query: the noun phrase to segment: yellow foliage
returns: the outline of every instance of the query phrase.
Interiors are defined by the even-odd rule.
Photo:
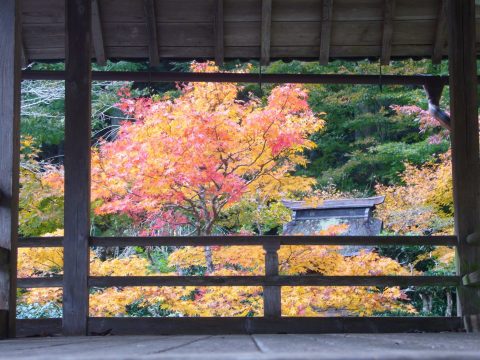
[[[90,316],[125,316],[127,307],[134,303],[142,307],[156,304],[166,311],[185,316],[263,316],[262,287],[129,287],[119,288],[95,289],[90,296]],[[381,290],[375,287],[283,287],[282,292],[282,311],[285,316],[331,316],[356,314],[360,316],[369,316],[378,312],[393,311],[414,312],[414,308],[403,301],[408,299],[399,288],[388,288]],[[279,252],[280,273],[285,275],[320,274],[327,276],[342,275],[409,275],[409,271],[390,258],[384,258],[372,251],[360,251],[357,255],[348,257],[340,255],[341,246],[282,246]],[[210,275],[224,276],[241,275],[263,275],[265,254],[262,247],[244,247],[240,246],[220,247],[215,246],[211,248],[214,270]],[[147,259],[135,255],[130,257],[110,259],[102,262],[91,253],[91,276],[139,276],[154,275],[148,268],[149,263]],[[184,269],[194,266],[206,266],[205,249],[201,247],[184,247],[173,252],[169,258],[169,265]],[[27,271],[42,269],[45,273],[52,269],[47,265],[54,261],[57,268],[64,266],[61,255],[51,249],[46,249],[37,256],[41,259],[22,257],[23,263],[45,263],[44,267],[24,266],[22,276],[30,276],[35,274]],[[49,301],[61,302],[61,289],[31,289],[20,297],[21,302],[42,304]],[[450,261],[450,251],[439,247],[433,255],[441,261]],[[345,225],[335,225],[319,235],[337,234],[346,230]]]
[[[434,225],[433,221],[443,218],[452,218],[453,212],[453,192],[451,171],[451,161],[450,152],[439,156],[437,161],[424,164],[421,168],[408,164],[402,178],[405,185],[393,186],[378,185],[376,189],[377,193],[386,196],[385,202],[378,207],[378,212],[388,229],[399,234],[406,234],[411,233],[422,234],[427,230],[439,227]],[[451,234],[453,229],[448,223],[436,231],[437,234]]]

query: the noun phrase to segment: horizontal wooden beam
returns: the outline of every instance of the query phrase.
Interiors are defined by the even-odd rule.
[[[412,332],[436,332],[463,331],[462,319],[458,317],[330,317],[308,318],[288,317],[272,319],[267,319],[262,317],[194,318],[182,318],[89,318],[88,325],[88,333],[92,335],[106,333],[114,335],[128,335],[137,334],[152,335],[207,334],[213,335],[238,334],[260,334],[291,333],[302,334],[341,333],[389,333]],[[24,337],[54,335],[61,333],[61,319],[22,319],[17,321],[17,337]]]
[[[120,237],[116,238],[110,237],[92,237],[90,244],[93,246],[113,247],[118,246],[122,247],[127,246],[238,246],[262,246],[267,245],[273,241],[278,241],[280,245],[328,245],[337,246],[348,245],[371,246],[388,246],[409,245],[413,246],[424,245],[455,246],[457,242],[456,236],[364,236],[234,236],[230,237],[218,236],[206,236],[200,237],[191,237]]]
[[[118,277],[113,276],[97,277],[89,277],[89,287],[116,287],[149,286],[383,286],[399,286],[403,287],[412,286],[456,286],[460,284],[460,278],[456,276],[328,276],[306,275],[300,275],[296,276],[208,276],[204,277],[196,276],[140,276]]]
[[[362,85],[377,85],[381,83],[384,85],[415,85],[422,86],[432,81],[438,82],[448,85],[449,81],[448,76],[414,75],[382,75],[381,78],[377,75],[358,75],[336,74],[271,74],[245,73],[201,73],[179,72],[134,72],[94,71],[92,74],[92,79],[98,81],[126,81],[149,82],[223,82],[246,83],[293,83],[316,84],[339,84]],[[22,80],[65,80],[65,73],[62,71],[33,71],[30,70],[22,72]]]
[[[63,287],[63,276],[54,277],[20,278],[17,279],[17,288],[23,289],[28,288],[46,288],[59,287]]]
[[[371,237],[363,236],[278,236],[234,236],[230,237],[214,236],[205,236],[201,237],[193,236],[191,237],[92,237],[90,240],[90,246],[113,247],[138,246],[170,246],[174,247],[183,246],[263,246],[270,244],[273,241],[278,241],[280,245],[325,245],[338,246],[347,245],[370,246],[419,246],[423,245],[430,246],[456,246],[457,240],[455,236],[375,236]],[[31,238],[21,238],[18,243],[19,248],[63,247],[63,237],[33,237]]]
[[[89,277],[88,287],[124,287],[147,286],[258,286],[379,286],[383,287],[398,286],[404,287],[411,286],[458,286],[461,282],[460,277],[456,276],[330,276],[308,275],[300,275],[296,276],[101,276]],[[63,287],[63,280],[61,276],[53,277],[18,278],[17,288],[40,288]]]
[[[257,236],[253,237],[245,236],[240,236],[224,237],[217,236],[213,237],[100,237],[93,237],[90,241],[90,246],[114,247],[137,246],[208,246],[213,245],[222,246],[262,246],[267,245],[273,241],[279,240],[280,245],[327,245],[338,246],[347,245],[370,246],[419,246],[423,245],[430,246],[456,246],[457,241],[455,236],[376,236],[372,237],[354,236],[283,236],[279,237],[271,236]],[[33,237],[31,238],[20,238],[18,245],[19,248],[63,247],[63,237]]]
[[[20,238],[18,242],[18,248],[28,248],[59,247],[63,247],[63,237],[30,237],[28,238]]]

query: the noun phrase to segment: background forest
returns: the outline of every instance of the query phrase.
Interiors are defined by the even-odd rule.
[[[422,88],[413,86],[382,86],[379,75],[379,86],[228,84],[165,84],[96,82],[93,86],[92,130],[92,236],[153,235],[281,234],[283,225],[290,220],[291,214],[280,202],[284,197],[319,202],[325,199],[386,195],[386,200],[376,215],[384,220],[384,234],[421,235],[451,234],[453,230],[453,206],[448,133],[427,113],[427,98]],[[23,236],[63,235],[63,82],[25,80],[22,84],[22,134],[20,232]],[[262,314],[261,288],[184,288],[127,288],[91,289],[91,316],[258,316]],[[371,287],[325,288],[283,288],[282,314],[289,316],[386,315],[452,315],[455,311],[453,289],[435,288],[380,289]],[[93,248],[90,267],[93,275],[146,275],[171,274],[194,275],[263,274],[263,251],[239,247],[219,248]],[[454,270],[454,250],[444,247],[414,246],[378,248],[343,257],[340,247],[291,246],[280,249],[281,272],[287,274],[315,273],[330,275],[451,274]],[[61,291],[57,289],[33,289],[18,292],[18,317],[61,317]],[[332,63],[328,66],[294,61],[290,63],[276,62],[261,70],[268,73],[326,73],[379,74],[379,66],[368,61]],[[19,277],[60,275],[63,265],[61,249],[21,249],[19,255]],[[448,74],[447,63],[434,67],[430,62],[405,60],[380,69],[383,74]],[[145,64],[120,62],[109,64],[101,70],[148,70]],[[258,64],[228,63],[222,71],[259,72]],[[164,63],[158,71],[189,71],[193,64]],[[64,64],[34,64],[33,69],[59,70]],[[217,71],[213,64],[194,64],[193,71]],[[347,229],[337,225],[319,235],[342,234]],[[448,108],[446,88],[442,106]]]

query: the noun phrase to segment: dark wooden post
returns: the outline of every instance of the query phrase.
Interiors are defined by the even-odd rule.
[[[452,131],[451,135],[455,210],[455,229],[459,241],[457,261],[457,269],[460,275],[466,275],[480,269],[480,248],[478,244],[469,244],[466,238],[479,232],[480,209],[479,196],[480,171],[479,152],[479,135],[477,101],[477,82],[475,16],[475,0],[448,0],[449,29],[449,54]],[[463,317],[468,331],[480,331],[479,321],[480,307],[480,296],[478,288],[462,286],[459,290],[459,312]]]
[[[264,306],[264,316],[268,318],[281,318],[281,286],[264,286],[263,290]],[[279,268],[278,251],[280,247],[278,243],[272,241],[272,244],[264,245],[265,255],[265,276],[278,276],[279,272]]]
[[[15,337],[16,297],[16,244],[18,236],[19,168],[20,130],[20,97],[21,65],[20,2],[15,0],[1,0],[0,5],[0,338],[8,336]]]
[[[91,0],[66,0],[65,4],[66,8],[66,47],[65,120],[65,196],[64,273],[63,308],[63,331],[65,335],[87,335],[88,305],[89,245],[90,219],[90,149],[91,125]]]

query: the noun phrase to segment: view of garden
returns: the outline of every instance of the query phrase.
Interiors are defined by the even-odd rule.
[[[374,212],[363,222],[379,221],[374,235],[447,235],[453,233],[453,201],[449,133],[427,111],[427,98],[421,86],[383,86],[379,75],[379,86],[337,85],[198,83],[143,83],[93,82],[92,100],[92,158],[91,235],[108,237],[134,236],[293,235],[362,235],[363,224],[335,215],[306,220],[310,226],[292,226],[301,217],[290,204],[300,204],[305,209],[320,212],[346,199],[382,199],[367,208]],[[64,83],[59,81],[27,81],[22,82],[22,116],[20,214],[20,235],[31,237],[63,235],[63,183]],[[90,316],[263,316],[262,287],[183,287],[138,287],[92,288],[90,294]],[[430,287],[387,288],[357,287],[282,287],[282,316],[453,316],[456,312],[454,288]],[[282,246],[279,251],[280,274],[357,275],[446,275],[455,273],[454,250],[448,247],[419,246],[373,247],[307,246]],[[91,252],[90,273],[97,276],[200,275],[257,275],[265,273],[263,248],[231,246],[227,247],[94,247]],[[18,289],[18,318],[62,317],[61,288]],[[63,259],[61,248],[21,248],[18,255],[18,277],[62,275]],[[261,70],[267,73],[302,73],[379,74],[379,64],[367,62],[332,62],[326,66],[295,61],[289,63],[275,62]],[[447,62],[435,66],[429,61],[395,61],[381,69],[383,74],[448,74]],[[165,63],[157,70],[208,72],[222,71],[259,72],[259,65],[236,62],[219,69],[212,63]],[[145,63],[110,62],[102,70],[147,70]],[[60,70],[64,64],[33,64],[33,70]],[[440,105],[448,110],[448,87]]]

